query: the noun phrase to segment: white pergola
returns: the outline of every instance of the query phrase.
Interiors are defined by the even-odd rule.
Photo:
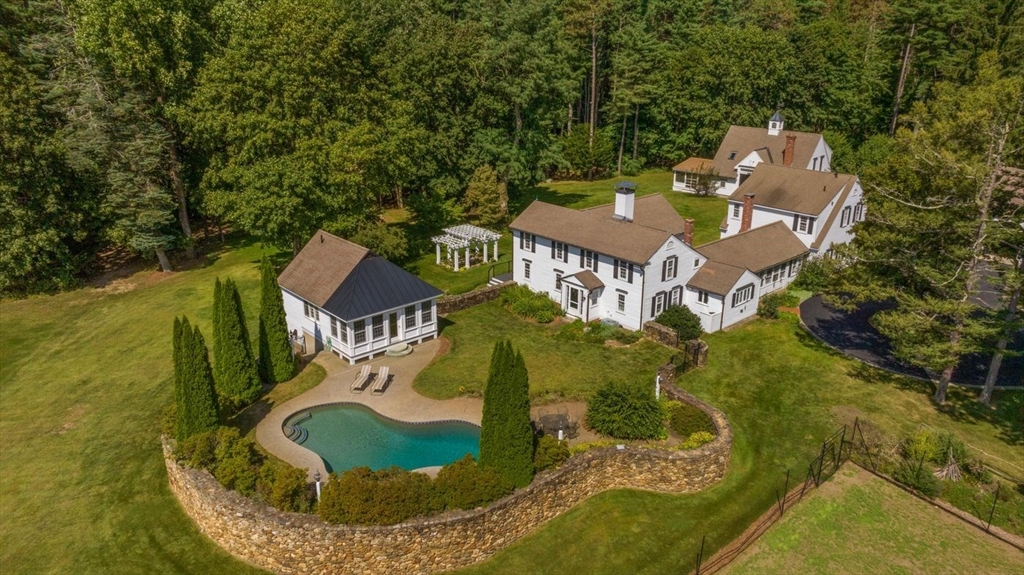
[[[497,260],[498,256],[498,244],[501,234],[476,226],[468,224],[463,224],[446,228],[443,235],[431,237],[436,249],[436,264],[441,265],[441,247],[445,245],[447,256],[446,261],[453,261],[455,272],[460,270],[460,257],[459,250],[465,249],[465,268],[470,267],[470,251],[475,248],[479,252],[482,245],[482,256],[485,263],[492,259]],[[489,242],[493,242],[493,258],[489,258],[488,253]]]

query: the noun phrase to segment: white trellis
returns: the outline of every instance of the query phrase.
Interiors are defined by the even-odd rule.
[[[441,247],[446,246],[446,262],[452,262],[455,272],[460,270],[460,255],[459,250],[464,250],[464,267],[469,268],[471,251],[475,251],[479,257],[482,249],[482,261],[498,260],[498,244],[501,234],[469,224],[462,224],[456,226],[445,228],[443,235],[433,237],[432,241],[436,248],[436,264],[441,265]],[[488,246],[493,241],[493,257],[489,257]]]

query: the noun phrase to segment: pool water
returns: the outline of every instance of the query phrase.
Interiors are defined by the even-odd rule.
[[[456,461],[469,453],[476,457],[479,453],[480,427],[464,422],[443,422],[419,424],[404,423],[384,418],[365,406],[350,404],[341,404],[318,407],[303,412],[290,417],[288,424],[306,429],[309,435],[301,445],[321,456],[329,472],[341,472],[356,467],[364,466],[375,470],[396,466],[409,470],[431,466],[440,466]]]

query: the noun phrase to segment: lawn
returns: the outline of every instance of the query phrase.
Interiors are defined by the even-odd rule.
[[[754,321],[727,331],[705,336],[711,348],[707,367],[682,376],[680,385],[726,412],[736,434],[729,473],[723,482],[699,494],[675,496],[625,490],[604,493],[547,524],[545,528],[517,542],[484,564],[465,570],[469,573],[650,573],[683,572],[691,568],[705,534],[709,553],[716,551],[741,533],[775,501],[775,491],[783,488],[787,468],[800,478],[827,433],[857,416],[866,416],[889,433],[909,433],[922,423],[956,432],[962,439],[1000,459],[1024,466],[1020,394],[999,394],[998,409],[982,408],[973,402],[974,392],[952,388],[948,407],[937,410],[930,401],[929,384],[889,375],[836,354],[805,333],[790,313],[776,321]]]
[[[695,219],[694,242],[698,245],[719,239],[719,224],[726,215],[727,205],[725,199],[714,197],[701,197],[672,191],[672,173],[668,171],[648,171],[633,177],[621,177],[592,181],[565,181],[544,183],[521,192],[511,200],[510,211],[514,214],[518,214],[536,199],[563,206],[578,209],[613,203],[615,183],[627,179],[636,183],[638,197],[661,192],[683,217]],[[458,272],[436,264],[436,251],[431,247],[405,265],[406,269],[445,292],[452,294],[464,293],[487,283],[490,264],[474,266],[468,270],[462,269]],[[505,235],[499,243],[499,264],[511,261],[512,239],[509,230],[503,229]],[[385,220],[391,224],[403,226],[409,231],[408,214],[405,210],[392,209],[386,213]],[[502,269],[497,273],[504,273],[508,269]]]
[[[1016,574],[1024,568],[1024,553],[939,510],[853,465],[847,465],[831,479],[789,510],[782,519],[722,571],[723,575],[754,573],[851,574],[927,574],[931,575],[971,573]]]
[[[652,386],[656,368],[667,361],[672,352],[669,348],[644,339],[627,348],[580,342],[564,341],[554,338],[563,324],[557,321],[546,325],[537,324],[510,314],[496,301],[451,314],[443,320],[442,335],[452,344],[449,352],[438,358],[417,376],[413,386],[420,394],[439,399],[455,397],[461,393],[482,394],[494,343],[500,338],[510,338],[515,349],[523,354],[529,374],[531,394],[535,402],[556,401],[563,398],[588,398],[594,390],[611,377],[628,378],[649,378]]]

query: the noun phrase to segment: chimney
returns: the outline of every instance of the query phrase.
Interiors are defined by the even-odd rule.
[[[786,144],[783,157],[783,165],[786,167],[791,167],[793,163],[796,135],[790,134],[786,136]]]
[[[683,234],[683,240],[686,245],[692,246],[693,242],[694,219],[690,218],[684,219]]]
[[[632,222],[634,215],[634,207],[636,184],[628,181],[623,181],[616,185],[616,194],[614,214],[613,218],[626,222]]]
[[[753,211],[754,209],[754,194],[748,193],[744,195],[742,213],[740,232],[745,232],[751,228]]]

